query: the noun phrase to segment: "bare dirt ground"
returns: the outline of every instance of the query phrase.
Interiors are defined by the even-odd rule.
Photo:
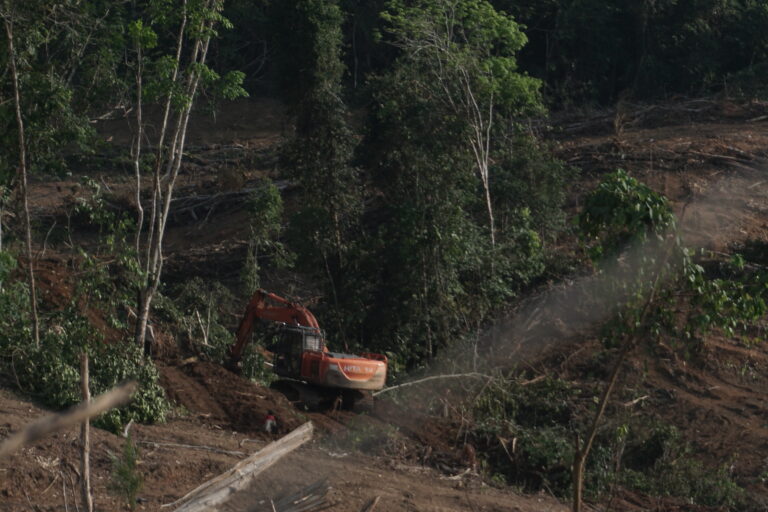
[[[230,390],[217,389],[217,378],[224,370],[201,365],[180,372],[177,368],[163,368],[164,382],[171,396],[187,406],[162,425],[133,425],[130,434],[141,450],[139,467],[144,478],[144,486],[139,496],[138,510],[159,510],[162,504],[171,503],[207,480],[225,471],[239,460],[270,442],[272,438],[261,431],[262,417],[256,413],[268,407],[275,409],[284,431],[310,418],[301,417],[280,395],[233,375],[228,380]],[[377,509],[389,511],[423,510],[436,512],[454,510],[509,511],[559,511],[568,509],[549,496],[521,496],[508,489],[489,487],[477,477],[453,478],[427,465],[375,455],[376,450],[358,452],[348,444],[340,421],[351,420],[351,412],[344,417],[332,419],[316,413],[311,419],[321,419],[317,439],[278,463],[251,488],[238,496],[222,510],[272,510],[269,501],[294,492],[320,479],[327,478],[331,488],[328,499],[334,511],[358,511],[373,496],[382,497]],[[25,448],[0,463],[0,511],[72,509],[79,498],[79,429],[72,429]],[[120,454],[123,438],[96,429],[92,431],[92,479],[96,510],[122,510],[125,505],[109,491],[111,465],[110,454]],[[4,436],[45,413],[34,405],[3,390],[0,394],[0,435]],[[328,431],[329,423],[335,423],[338,438]],[[225,402],[218,405],[213,397]],[[381,419],[370,419],[376,425]]]
[[[240,378],[215,365],[203,362],[183,363],[170,359],[159,362],[163,386],[178,408],[165,425],[133,425],[132,438],[139,443],[144,484],[137,510],[158,510],[271,440],[259,429],[267,409],[275,410],[285,432],[309,419],[317,425],[317,439],[280,462],[225,510],[271,510],[269,501],[325,477],[331,486],[332,510],[356,511],[373,496],[382,496],[377,511],[522,511],[567,510],[567,506],[548,496],[523,496],[508,488],[496,488],[471,475],[455,478],[472,465],[463,448],[455,418],[383,400],[368,416],[339,411],[327,414],[298,412],[280,395]],[[584,170],[569,197],[569,209],[576,211],[580,197],[606,173],[620,167],[669,197],[678,212],[685,210],[682,230],[688,243],[726,254],[743,248],[748,241],[768,242],[768,107],[764,104],[704,100],[632,109],[559,121],[553,139],[558,157]],[[747,345],[715,334],[707,339],[704,352],[685,362],[672,352],[650,355],[638,352],[627,365],[628,371],[613,407],[633,415],[658,418],[677,426],[713,468],[725,464],[756,499],[768,504],[768,394],[768,349],[761,343]],[[191,198],[171,221],[167,268],[171,277],[206,275],[222,278],[236,273],[244,246],[244,207],[238,196],[226,195],[264,176],[274,177],[274,146],[279,140],[284,117],[278,103],[249,99],[213,119],[200,118],[193,124],[188,161],[179,182],[179,197]],[[76,430],[49,437],[0,463],[0,510],[74,510],[79,460]],[[590,355],[597,342],[588,331],[575,340],[564,340],[528,364],[537,371],[577,383],[593,370]],[[32,208],[43,226],[63,225],[73,200],[86,194],[75,172],[72,178],[32,183]],[[97,510],[121,510],[121,505],[109,491],[110,455],[119,453],[123,439],[97,429],[92,435],[93,478]],[[40,259],[41,288],[53,304],[66,304],[72,264],[51,246]],[[45,412],[10,392],[0,390],[0,438]],[[622,492],[611,501],[611,510],[706,511],[677,501]],[[130,170],[105,169],[97,181],[121,204],[133,204]],[[114,120],[100,130],[117,150],[131,140],[127,123]],[[170,443],[237,452],[227,453],[174,446]],[[757,330],[754,337],[761,342],[765,332]]]

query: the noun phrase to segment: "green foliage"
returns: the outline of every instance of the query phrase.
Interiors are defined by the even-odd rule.
[[[360,219],[363,209],[363,199],[360,169],[352,163],[357,141],[348,123],[349,114],[343,99],[341,83],[344,66],[341,60],[341,25],[343,18],[337,1],[297,0],[280,4],[280,18],[291,24],[295,31],[283,34],[282,50],[295,57],[284,62],[283,77],[294,82],[284,88],[295,114],[295,130],[287,144],[282,148],[280,166],[301,188],[298,211],[291,217],[287,236],[290,248],[297,254],[297,267],[303,269],[318,282],[325,297],[325,311],[320,311],[330,338],[339,346],[347,346],[355,339],[359,325],[359,280],[364,279],[355,266],[361,250]]]
[[[474,322],[487,312],[488,298],[471,296],[466,287],[484,287],[492,277],[489,241],[483,230],[485,221],[471,170],[470,156],[456,147],[456,124],[431,102],[409,87],[405,69],[398,71],[377,83],[379,108],[376,114],[375,129],[365,151],[378,170],[377,184],[382,193],[383,208],[379,215],[380,223],[370,242],[370,252],[375,262],[369,265],[374,288],[372,301],[378,306],[369,312],[366,327],[371,333],[369,347],[399,353],[410,367],[431,358],[440,346],[455,336],[462,327],[473,328],[464,322]]]
[[[144,24],[143,20],[139,19],[133,21],[128,24],[128,34],[133,39],[136,46],[142,49],[152,49],[156,47],[158,43],[158,37],[156,32],[151,27]]]
[[[338,93],[344,69],[341,57],[341,45],[342,41],[341,26],[344,17],[337,0],[288,0],[271,4],[270,16],[274,21],[272,29],[279,57],[277,61],[280,74],[281,93],[290,105],[300,104],[309,95],[313,94],[320,97]]]
[[[153,315],[173,336],[182,348],[193,352],[221,365],[228,362],[228,349],[235,341],[234,335],[236,324],[226,320],[230,312],[241,314],[244,309],[244,304],[236,299],[232,292],[220,283],[207,281],[196,277],[177,285],[164,294],[160,294],[153,303]],[[265,344],[268,333],[256,332],[251,343],[247,346],[242,359],[242,375],[263,383],[269,382],[272,377],[271,372],[265,364],[263,356],[256,350],[257,346]]]
[[[267,65],[280,65],[280,58],[271,59],[274,46],[268,38],[277,21],[268,15],[270,8],[270,2],[263,0],[226,0],[224,7],[223,15],[232,22],[233,28],[227,30],[220,34],[216,52],[210,56],[214,67],[218,69],[238,69],[244,73],[243,86],[252,93],[256,88],[262,89],[265,85],[264,75],[268,69]]]
[[[186,84],[192,76],[200,77],[200,87],[205,90],[211,108],[220,100],[230,100],[249,96],[243,85],[245,74],[239,71],[228,71],[222,75],[207,64],[182,58],[181,66],[177,68],[176,57],[177,33],[180,28],[183,13],[187,17],[183,37],[189,47],[194,47],[197,40],[203,41],[208,37],[215,39],[220,36],[219,29],[229,30],[233,27],[228,18],[223,15],[224,2],[220,0],[210,2],[194,1],[185,2],[183,10],[173,3],[162,0],[149,0],[144,8],[134,12],[139,18],[126,22],[127,30],[133,42],[137,60],[130,65],[143,67],[143,99],[150,103],[162,103],[168,97],[175,111],[181,111],[193,102]],[[140,54],[138,50],[151,50]],[[165,34],[165,40],[157,34]]]
[[[121,498],[124,502],[131,510],[135,509],[137,496],[143,485],[143,477],[138,467],[139,461],[139,451],[137,445],[128,436],[123,444],[122,453],[118,456],[111,454],[112,468],[111,478],[108,487],[111,492]]]
[[[579,217],[582,238],[593,242],[591,252],[607,282],[605,293],[616,301],[615,317],[604,326],[606,341],[621,344],[623,356],[637,344],[663,341],[674,348],[676,340],[684,340],[683,348],[686,356],[701,347],[700,337],[713,328],[719,328],[730,337],[761,319],[765,313],[768,294],[768,275],[763,270],[745,273],[745,259],[738,255],[722,266],[720,271],[728,277],[714,277],[697,261],[694,252],[685,247],[675,233],[665,233],[675,222],[665,198],[620,171],[609,176],[586,198],[584,210]],[[653,488],[654,492],[684,496],[702,503],[732,506],[739,497],[741,491],[732,480],[721,472],[704,471],[698,462],[691,460],[678,464],[674,460],[666,467],[664,456],[655,452],[667,453],[667,443],[674,438],[675,432],[660,432],[636,452],[638,460],[651,459],[671,475],[647,483],[633,473],[635,486]],[[587,476],[594,481],[611,480],[604,464],[598,466],[602,470]],[[693,481],[707,482],[704,487],[697,486]],[[592,458],[602,458],[599,450]]]
[[[689,338],[702,335],[714,328],[720,328],[727,336],[733,336],[759,321],[767,311],[766,300],[768,296],[768,273],[761,269],[755,272],[747,272],[737,261],[731,278],[710,278],[703,267],[686,258],[684,262],[682,281],[695,293],[691,303],[693,310],[688,317],[684,331],[684,337]]]
[[[16,258],[10,253],[6,251],[0,251],[0,290],[2,290],[3,285],[9,277],[11,273],[17,266]]]
[[[693,458],[691,448],[676,428],[666,425],[656,425],[647,432],[637,436],[627,445],[623,463],[624,467],[618,478],[619,482],[643,493],[660,496],[675,496],[685,498],[694,503],[715,507],[726,507],[730,509],[738,509],[744,506],[746,497],[745,491],[734,480],[728,469],[727,463],[714,467],[705,465]]]
[[[670,228],[674,227],[674,218],[668,202],[665,198],[620,169],[608,175],[585,199],[583,209],[577,218],[581,238],[588,246],[590,257],[595,261],[616,255],[633,244],[645,242],[651,234],[660,237]]]
[[[197,276],[176,286],[170,293],[173,299],[166,295],[158,297],[154,311],[158,319],[171,328],[178,340],[185,340],[189,348],[199,351],[217,362],[224,362],[227,348],[235,340],[232,332],[223,324],[222,313],[233,306],[235,300],[231,292],[219,282],[206,282]]]
[[[270,259],[269,265],[275,268],[283,268],[290,267],[293,263],[294,256],[280,240],[282,231],[283,203],[279,190],[273,183],[266,181],[258,186],[249,199],[248,206],[250,217],[250,234],[246,259],[241,274],[241,279],[245,286],[245,292],[252,295],[260,286],[260,266],[259,259]]]
[[[0,364],[8,374],[14,376],[15,381],[22,391],[29,393],[46,405],[56,409],[67,407],[80,401],[79,359],[81,352],[86,351],[90,357],[91,390],[94,395],[102,393],[127,380],[137,380],[140,388],[128,405],[104,414],[94,421],[97,426],[116,432],[130,420],[146,423],[163,421],[169,407],[158,381],[159,376],[152,362],[144,360],[140,348],[125,342],[104,343],[103,339],[87,319],[71,307],[46,317],[48,328],[44,331],[39,348],[29,343],[28,303],[25,286],[15,283],[0,294],[3,333],[0,337]]]
[[[95,132],[88,119],[101,102],[115,104],[125,89],[118,69],[122,61],[123,42],[120,29],[116,29],[123,11],[102,1],[82,3],[41,0],[33,2],[10,2],[3,18],[10,22],[14,35],[15,56],[21,93],[21,107],[28,153],[27,164],[32,173],[66,172],[65,156],[73,152],[87,152],[93,147]],[[0,142],[6,150],[0,158],[0,182],[7,185],[15,172],[15,166],[18,162],[18,137],[13,100],[0,102]],[[3,73],[0,83],[0,97],[13,98],[10,73]],[[0,39],[0,69],[7,70],[9,56],[7,38]]]
[[[386,31],[392,39],[392,43],[401,48],[410,64],[418,67],[421,72],[418,80],[410,84],[426,91],[439,92],[446,97],[442,101],[456,102],[462,110],[471,108],[471,100],[484,105],[491,99],[499,109],[508,113],[518,114],[522,111],[534,111],[540,108],[538,93],[539,81],[519,72],[515,54],[528,42],[520,27],[511,17],[496,9],[486,0],[422,0],[415,2],[391,0],[382,15],[387,24]],[[468,97],[467,87],[472,90],[472,98]]]
[[[537,231],[544,240],[550,238],[563,227],[564,215],[561,208],[565,195],[565,184],[577,178],[576,170],[567,166],[555,158],[547,145],[528,134],[515,132],[503,135],[489,173],[494,177],[490,184],[497,229],[503,234],[517,229],[517,221],[521,210],[530,211],[531,227]]]
[[[564,381],[549,379],[527,386],[521,386],[516,381],[499,378],[488,385],[478,397],[472,412],[475,422],[473,437],[489,456],[486,462],[486,471],[503,476],[507,483],[521,485],[529,492],[547,488],[561,495],[566,493],[570,484],[570,467],[573,457],[569,426],[572,419],[572,407],[570,402],[574,396],[574,390]],[[514,450],[509,443],[516,439]]]
[[[136,230],[135,221],[129,214],[110,203],[111,197],[103,191],[101,186],[92,177],[85,176],[81,177],[82,193],[75,200],[75,204],[72,214],[73,219],[84,229],[93,229],[99,233],[98,255],[108,254],[116,256],[120,261],[120,265],[130,265],[135,256],[131,246],[131,239]]]
[[[103,343],[92,350],[92,368],[91,373],[92,383],[91,388],[93,393],[100,394],[127,380],[136,380],[141,386],[128,405],[105,413],[94,421],[95,426],[117,433],[131,420],[140,423],[149,423],[164,422],[170,406],[160,385],[158,370],[152,361],[145,359],[142,348],[135,345],[129,339],[107,345]]]
[[[601,271],[608,272],[607,293],[617,297],[617,316],[604,328],[607,341],[620,340],[640,330],[652,339],[685,340],[687,350],[698,348],[696,341],[713,328],[722,329],[726,335],[732,336],[752,325],[765,314],[768,295],[768,275],[763,271],[745,271],[743,258],[736,258],[727,278],[710,276],[697,261],[697,254],[684,246],[676,235],[664,233],[675,226],[675,221],[666,199],[620,170],[608,176],[586,199],[584,209],[578,218],[582,239],[591,243],[587,248]],[[646,307],[647,294],[655,284],[656,288],[652,303]],[[681,301],[689,306],[680,311]]]
[[[80,401],[80,353],[87,352],[90,358],[90,388],[93,395],[100,394],[127,380],[136,380],[140,387],[129,404],[104,414],[94,420],[97,426],[116,432],[130,420],[146,423],[163,421],[169,406],[158,382],[159,376],[154,364],[143,357],[141,349],[134,344],[114,338],[106,342],[103,334],[93,325],[99,322],[107,332],[118,332],[127,326],[120,318],[124,313],[123,306],[129,298],[130,271],[121,265],[120,258],[106,266],[87,253],[81,253],[82,262],[72,301],[62,309],[44,313],[42,319],[43,329],[39,348],[31,342],[30,308],[26,283],[10,280],[0,293],[0,366],[21,390],[33,396],[42,403],[56,409],[68,407]],[[95,312],[94,307],[99,307],[100,313]]]
[[[474,421],[471,433],[473,440],[487,457],[484,461],[484,470],[509,484],[521,486],[531,493],[545,489],[563,497],[569,496],[571,489],[571,468],[573,460],[573,437],[583,411],[578,391],[565,381],[549,378],[524,386],[513,380],[499,377],[485,387],[473,405],[471,416]],[[632,416],[605,424],[600,430],[587,463],[586,490],[597,498],[617,484],[653,496],[677,496],[701,505],[734,507],[744,502],[745,494],[724,467],[708,468],[693,456],[693,452],[678,430],[671,426],[636,416]]]
[[[516,23],[484,1],[442,1],[434,2],[387,2],[383,39],[401,51],[390,70],[372,80],[373,106],[369,133],[361,152],[366,166],[373,169],[380,208],[376,215],[377,227],[368,232],[366,270],[375,273],[359,302],[377,304],[366,316],[367,346],[400,354],[407,367],[422,365],[447,343],[472,331],[543,272],[542,235],[550,231],[541,221],[546,218],[555,227],[562,190],[563,166],[540,155],[537,146],[516,131],[515,118],[538,109],[538,82],[517,71],[515,56],[525,39]],[[495,231],[496,243],[491,244],[485,198],[472,140],[479,129],[488,135],[491,200],[500,220]],[[538,176],[529,183],[542,183],[541,195],[526,194],[527,180],[535,171]],[[476,106],[484,114],[481,122],[472,113]]]

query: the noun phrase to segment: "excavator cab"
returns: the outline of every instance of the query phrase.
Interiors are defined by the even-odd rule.
[[[266,347],[270,351],[274,353],[274,365],[275,373],[280,376],[301,379],[302,354],[306,351],[314,351],[321,352],[325,350],[325,343],[322,331],[313,327],[285,325],[280,326],[276,342]]]

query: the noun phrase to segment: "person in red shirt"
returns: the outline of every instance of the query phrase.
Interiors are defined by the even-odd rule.
[[[277,419],[272,410],[269,410],[265,418],[264,425],[263,427],[265,432],[272,434],[277,433]]]

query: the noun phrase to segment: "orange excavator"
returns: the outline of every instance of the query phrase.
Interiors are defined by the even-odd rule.
[[[267,346],[267,350],[273,354],[273,372],[282,378],[272,385],[290,398],[313,409],[340,401],[345,408],[351,409],[356,401],[366,396],[365,392],[382,389],[386,381],[387,359],[385,355],[372,353],[348,354],[330,351],[326,345],[324,334],[313,314],[303,305],[292,302],[259,288],[250,300],[237,330],[235,343],[229,348],[229,368],[237,372],[246,346],[251,340],[256,321],[273,322],[278,326],[277,341]]]

